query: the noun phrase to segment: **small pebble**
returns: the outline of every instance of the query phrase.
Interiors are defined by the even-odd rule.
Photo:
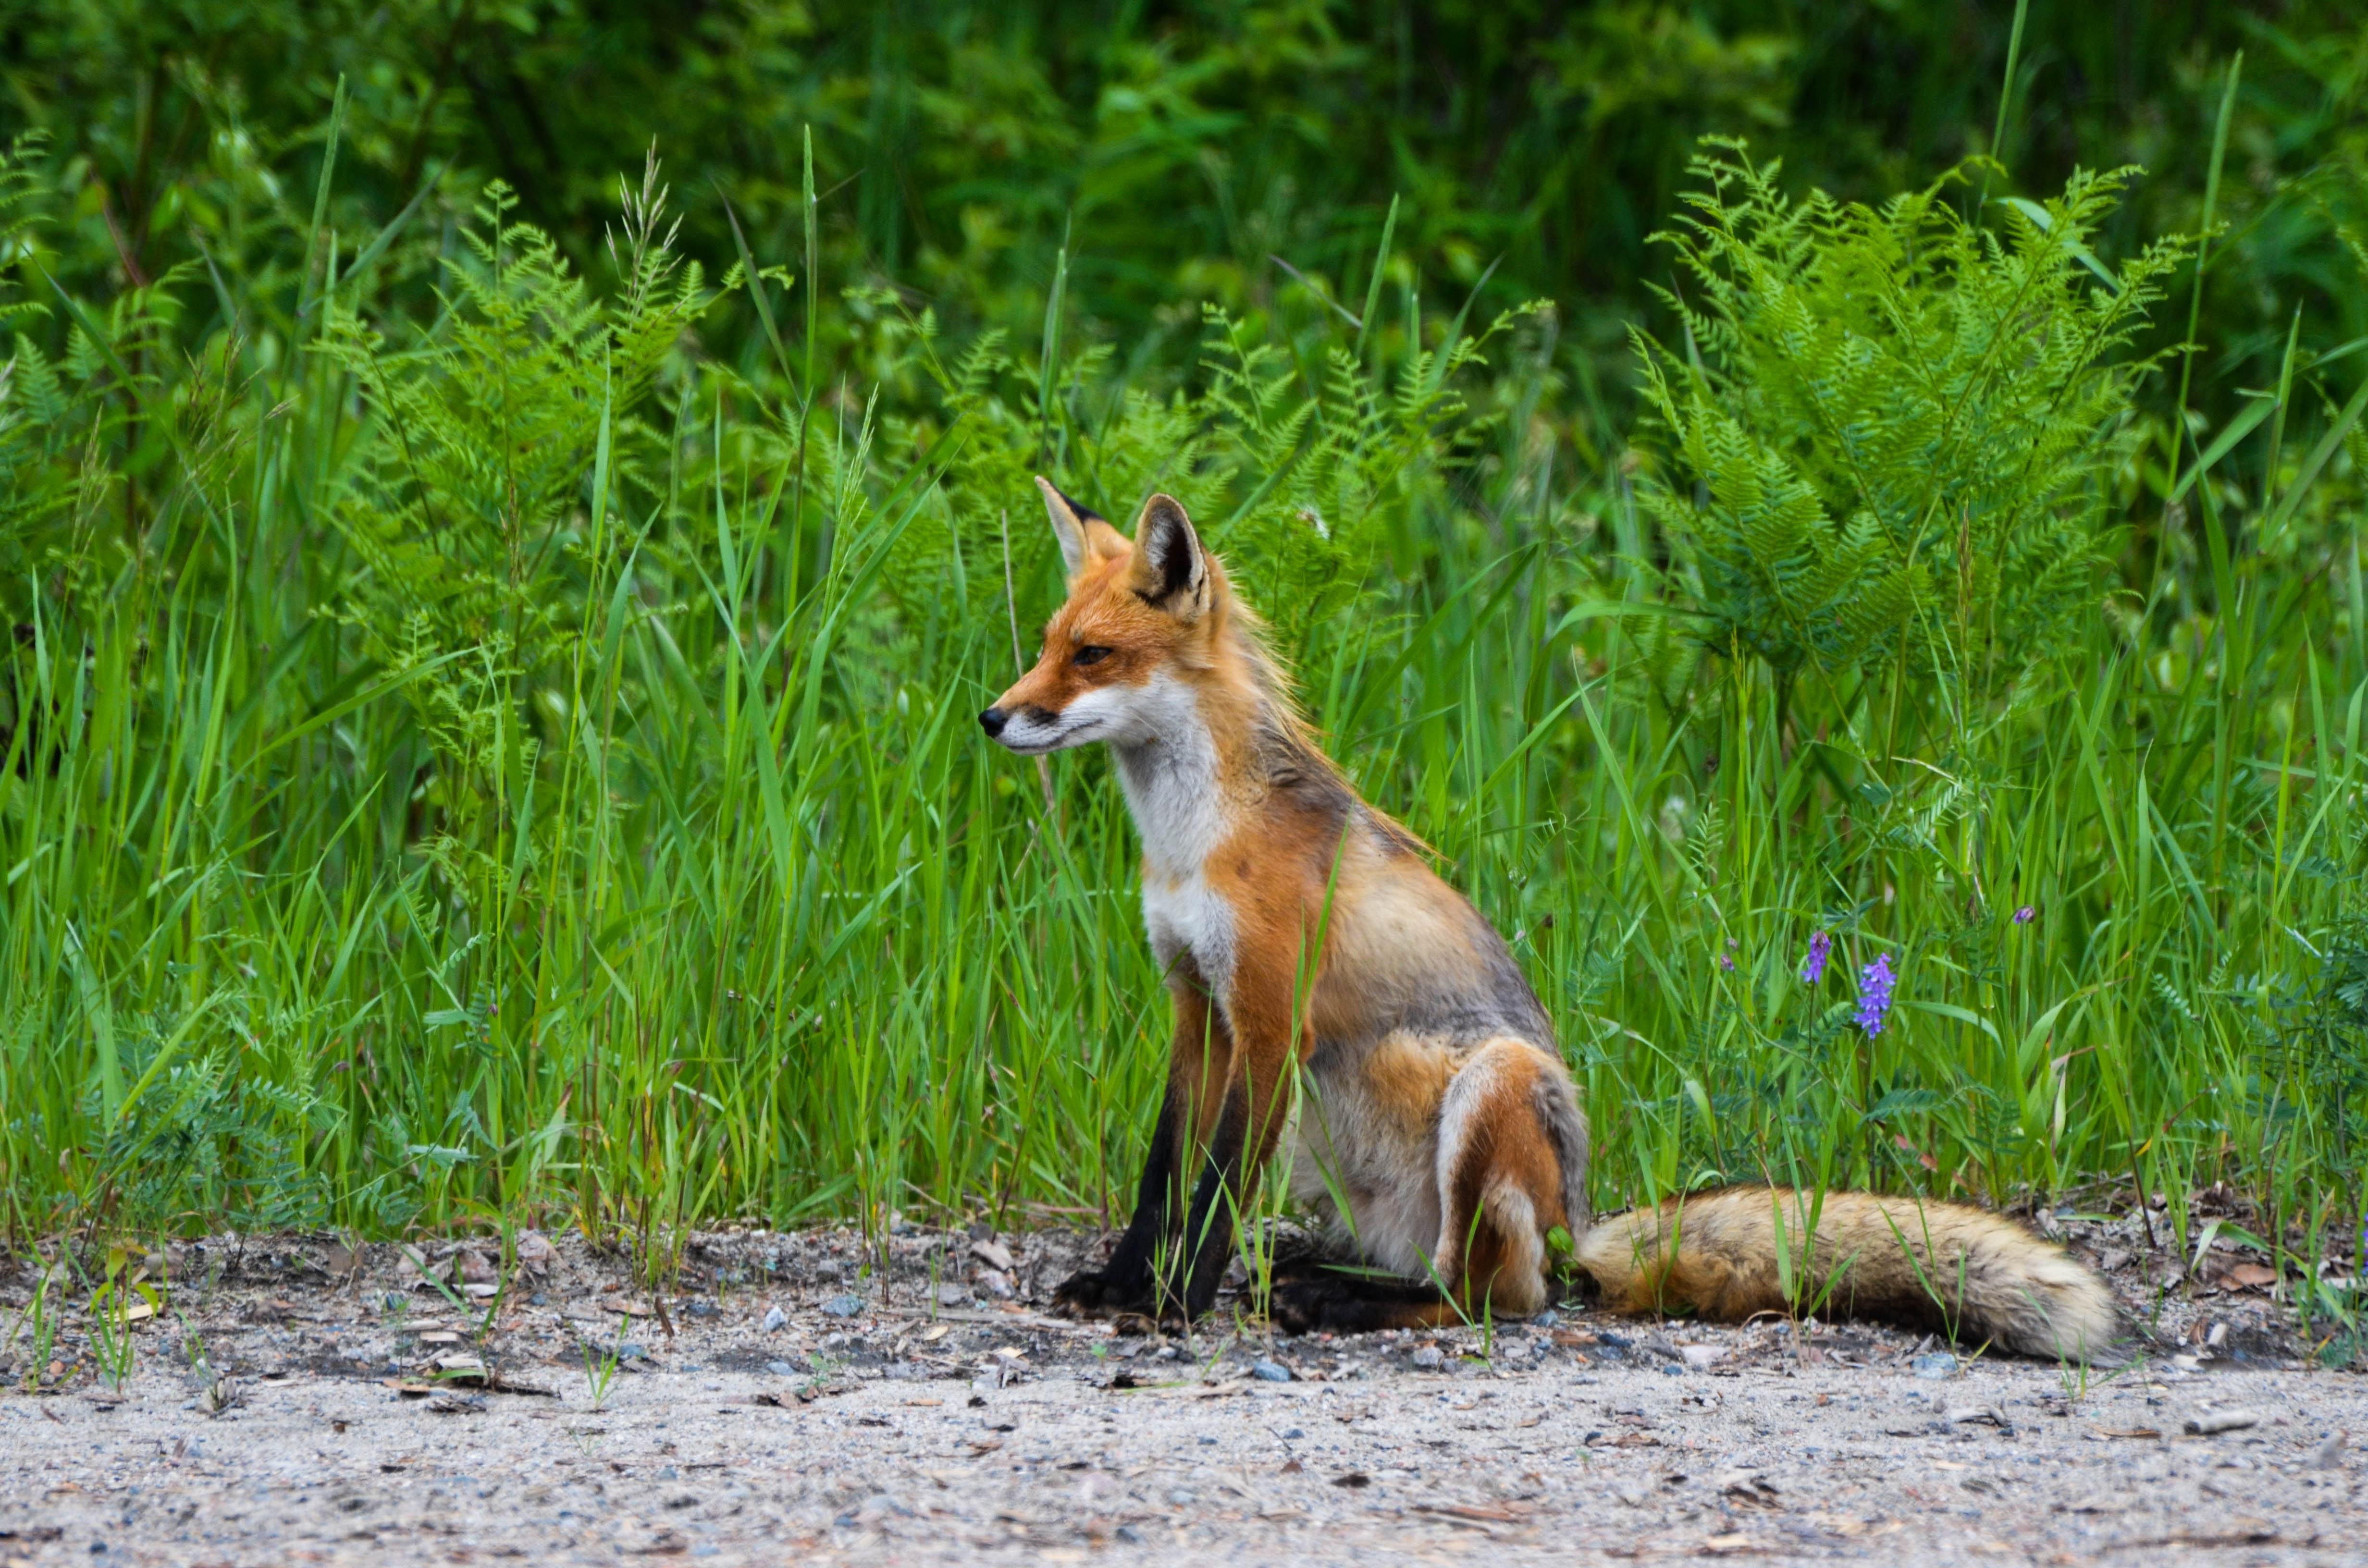
[[[938,1289],[937,1299],[940,1305],[958,1308],[968,1305],[971,1300],[971,1292],[967,1287],[958,1283],[942,1283]]]
[[[822,1304],[821,1310],[826,1314],[845,1318],[855,1316],[862,1310],[863,1303],[860,1298],[851,1294],[843,1294],[832,1298]]]
[[[1425,1346],[1416,1350],[1410,1357],[1410,1365],[1418,1369],[1434,1370],[1440,1369],[1444,1364],[1444,1355],[1436,1346]]]
[[[1952,1354],[1945,1352],[1936,1352],[1914,1358],[1910,1365],[1915,1377],[1927,1380],[1944,1380],[1955,1374],[1958,1365],[1957,1358]]]
[[[1287,1368],[1271,1360],[1262,1359],[1256,1362],[1251,1369],[1252,1376],[1257,1380],[1273,1382],[1288,1382],[1293,1381],[1293,1373]]]
[[[2206,1413],[2186,1420],[2183,1424],[2185,1432],[2191,1435],[2205,1436],[2248,1428],[2260,1424],[2260,1416],[2257,1412],[2242,1409]]]
[[[777,1332],[786,1326],[789,1320],[784,1311],[780,1306],[776,1305],[769,1309],[762,1322],[762,1331],[768,1333]]]

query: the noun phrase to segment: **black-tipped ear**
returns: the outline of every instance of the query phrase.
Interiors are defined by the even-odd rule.
[[[1172,497],[1160,493],[1150,497],[1138,522],[1134,542],[1134,560],[1129,585],[1145,602],[1184,620],[1194,619],[1208,609],[1210,596],[1209,560],[1182,506]]]
[[[1040,474],[1036,479],[1064,558],[1066,574],[1072,580],[1080,575],[1087,557],[1087,524],[1095,514],[1078,506]]]
[[[1059,490],[1041,475],[1036,479],[1062,551],[1067,577],[1074,583],[1092,561],[1112,559],[1126,552],[1127,543],[1104,518]]]

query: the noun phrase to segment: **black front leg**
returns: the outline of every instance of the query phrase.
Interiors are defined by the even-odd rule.
[[[1160,1241],[1169,1229],[1172,1196],[1177,1178],[1180,1090],[1172,1081],[1164,1096],[1145,1160],[1133,1217],[1110,1258],[1101,1269],[1082,1268],[1055,1289],[1054,1311],[1085,1318],[1105,1312],[1154,1311],[1155,1304],[1154,1266]]]
[[[1161,1305],[1171,1310],[1179,1306],[1187,1322],[1204,1314],[1213,1304],[1225,1274],[1236,1254],[1248,1184],[1257,1176],[1245,1158],[1248,1144],[1247,1108],[1242,1093],[1230,1093],[1188,1210],[1180,1253],[1161,1282]]]

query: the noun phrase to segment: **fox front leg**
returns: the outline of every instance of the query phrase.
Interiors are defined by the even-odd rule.
[[[1161,1305],[1171,1312],[1179,1306],[1186,1321],[1203,1315],[1213,1304],[1226,1271],[1248,1229],[1251,1199],[1286,1122],[1293,1058],[1312,1046],[1312,1035],[1303,1027],[1294,1030],[1292,999],[1288,990],[1277,986],[1271,995],[1244,985],[1234,994],[1233,1009],[1238,1033],[1233,1073],[1226,1086],[1170,1272],[1160,1282]]]
[[[1188,955],[1169,982],[1176,1017],[1168,1079],[1146,1155],[1133,1216],[1113,1254],[1102,1267],[1080,1269],[1054,1290],[1054,1310],[1080,1318],[1122,1312],[1155,1314],[1177,1302],[1160,1300],[1158,1285],[1165,1255],[1177,1249],[1176,1221],[1186,1176],[1205,1155],[1231,1068],[1232,1039]]]

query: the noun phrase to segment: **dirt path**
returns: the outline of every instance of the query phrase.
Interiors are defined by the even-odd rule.
[[[916,1233],[885,1300],[858,1283],[853,1237],[739,1235],[699,1246],[666,1330],[636,1296],[573,1242],[552,1250],[495,1303],[470,1299],[467,1258],[444,1260],[466,1314],[384,1248],[356,1256],[328,1243],[193,1248],[174,1261],[180,1318],[145,1329],[120,1403],[88,1375],[89,1347],[58,1343],[61,1393],[0,1395],[0,1563],[438,1562],[498,1557],[602,1564],[654,1554],[741,1562],[1343,1562],[1484,1556],[1489,1561],[1736,1555],[1757,1561],[2148,1562],[2176,1551],[2226,1563],[2356,1563],[2368,1551],[2360,1456],[2339,1434],[2368,1439],[2368,1381],[2257,1356],[2168,1355],[2085,1389],[2049,1367],[1964,1359],[1881,1329],[1652,1325],[1578,1314],[1480,1334],[1273,1341],[1206,1333],[1186,1346],[1041,1318],[1024,1300],[1075,1255],[1065,1237],[1008,1243]],[[583,1358],[625,1352],[598,1409]]]

